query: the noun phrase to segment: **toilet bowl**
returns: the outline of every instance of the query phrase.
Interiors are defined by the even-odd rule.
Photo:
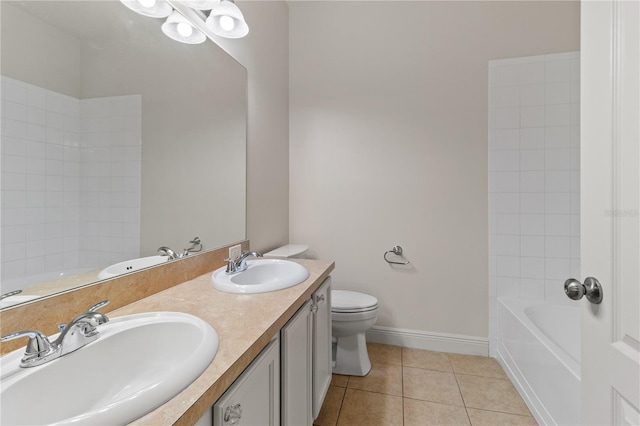
[[[268,258],[276,257],[283,258],[293,258],[302,259],[306,258],[306,253],[308,249],[308,245],[299,245],[287,244],[289,245],[282,246],[263,254],[263,257]]]
[[[365,294],[351,291],[333,290],[331,294],[332,314],[332,331],[334,342],[334,352],[333,373],[345,375],[364,376],[370,371],[371,365],[367,350],[365,333],[376,323],[378,308],[376,297]]]

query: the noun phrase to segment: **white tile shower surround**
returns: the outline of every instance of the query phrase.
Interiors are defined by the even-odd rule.
[[[491,356],[496,356],[497,311],[496,302],[498,297],[570,303],[563,292],[563,281],[570,276],[579,277],[580,268],[579,189],[580,160],[579,117],[580,88],[579,79],[579,51],[558,54],[490,61],[489,66],[489,300],[490,311],[489,338]]]
[[[141,97],[137,95],[81,100],[2,76],[0,92],[2,124],[1,168],[2,188],[2,278],[4,282],[44,273],[113,263],[139,254]]]

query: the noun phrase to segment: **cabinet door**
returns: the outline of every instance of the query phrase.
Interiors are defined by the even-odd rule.
[[[313,419],[317,418],[330,384],[332,376],[332,362],[331,303],[331,277],[328,277],[313,295],[314,310],[313,357]]]
[[[282,403],[281,418],[283,426],[298,426],[311,425],[313,420],[312,413],[312,347],[313,317],[311,313],[312,302],[308,301],[281,330],[281,356],[282,380],[281,384],[282,394]]]
[[[280,422],[279,412],[280,406],[280,389],[279,385],[280,374],[279,340],[276,336],[262,352],[213,406],[213,426],[243,425],[262,426],[277,426]]]

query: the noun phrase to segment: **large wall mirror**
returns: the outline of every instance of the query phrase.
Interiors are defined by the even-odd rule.
[[[170,39],[161,32],[162,20],[140,16],[117,1],[1,1],[1,90],[2,109],[1,292],[23,289],[12,301],[26,300],[98,281],[98,274],[104,267],[132,259],[157,255],[158,248],[165,245],[180,253],[191,245],[189,241],[199,236],[205,251],[246,238],[246,164],[247,70],[209,39],[201,45],[185,45]],[[12,305],[10,296],[3,301],[3,306]]]

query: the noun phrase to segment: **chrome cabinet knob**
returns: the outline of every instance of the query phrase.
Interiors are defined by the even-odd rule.
[[[566,280],[564,284],[564,289],[566,296],[573,300],[579,300],[584,296],[586,296],[588,301],[594,304],[601,304],[603,297],[603,290],[601,285],[597,279],[593,277],[587,277],[584,282],[584,284],[577,280],[572,278]]]
[[[225,410],[224,416],[223,418],[224,422],[228,424],[233,425],[237,424],[240,420],[242,416],[242,411],[241,404],[237,404],[233,406],[228,406]]]

